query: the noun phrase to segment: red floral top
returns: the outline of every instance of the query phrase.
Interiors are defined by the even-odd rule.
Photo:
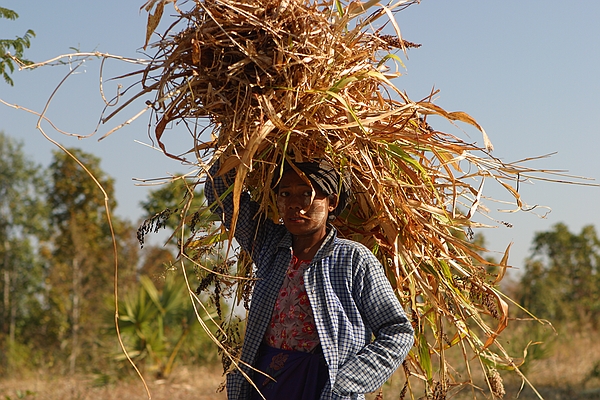
[[[266,344],[272,347],[297,351],[310,352],[319,344],[319,340],[315,325],[314,318],[304,283],[303,274],[305,268],[310,264],[311,260],[301,260],[294,256],[289,266],[273,310],[271,321],[264,338]]]

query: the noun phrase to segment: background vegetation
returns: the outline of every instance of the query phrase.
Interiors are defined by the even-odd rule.
[[[118,346],[114,323],[114,253],[110,227],[105,214],[104,196],[87,174],[71,157],[60,151],[54,153],[52,162],[47,170],[27,159],[22,150],[22,145],[0,132],[0,296],[0,374],[7,376],[41,368],[57,375],[80,373],[97,374],[106,380],[127,370],[123,355]],[[141,251],[136,235],[137,228],[133,222],[112,216],[112,228],[116,237],[119,271],[119,288],[123,294],[119,299],[120,328],[131,357],[157,377],[168,377],[177,361],[195,364],[215,361],[215,350],[197,322],[177,266],[173,265],[175,245],[147,246]],[[149,219],[157,208],[175,210],[186,191],[177,190],[175,182],[156,191],[141,205]],[[100,168],[100,160],[78,149],[69,149],[101,182],[109,197],[114,199],[113,182]],[[170,229],[168,221],[163,224],[166,230]],[[113,209],[118,205],[109,200]],[[192,279],[197,276],[190,270]]]
[[[113,257],[111,234],[104,211],[104,197],[80,166],[62,152],[56,151],[47,170],[26,157],[20,143],[0,132],[0,373],[3,379],[19,379],[41,371],[48,376],[85,376],[90,385],[106,386],[135,375],[118,345],[114,326]],[[511,321],[502,340],[509,352],[519,359],[528,351],[521,370],[534,375],[556,357],[577,353],[572,349],[597,334],[600,311],[600,241],[593,225],[586,226],[578,233],[569,231],[566,224],[558,223],[549,232],[538,232],[533,240],[530,254],[520,275],[510,274],[503,284],[505,292],[534,314],[538,321],[515,304],[511,308]],[[197,322],[177,264],[175,239],[164,246],[140,245],[136,237],[137,223],[113,216],[112,222],[119,254],[119,299],[120,331],[131,357],[151,381],[173,378],[173,372],[208,366],[214,390],[219,385],[221,368],[216,348]],[[181,180],[152,191],[141,205],[147,218],[146,235],[159,227],[169,234],[175,227],[165,216],[164,209],[174,213],[189,190]],[[585,363],[569,379],[562,377],[567,386],[588,390],[600,386],[600,354],[593,344],[583,344]],[[114,198],[112,179],[101,170],[99,159],[78,149],[70,149],[102,182],[110,198]],[[205,275],[190,268],[191,285],[198,285]],[[211,222],[206,216],[198,216],[198,226],[205,226]],[[473,244],[484,245],[484,237],[476,234]],[[195,207],[203,201],[202,193],[197,193]]]

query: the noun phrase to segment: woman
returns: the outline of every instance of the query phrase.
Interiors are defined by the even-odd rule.
[[[267,400],[364,399],[364,394],[378,389],[401,364],[413,344],[413,329],[391,287],[381,265],[371,252],[362,244],[337,237],[335,228],[327,222],[345,208],[348,195],[337,171],[325,162],[311,163],[286,164],[274,187],[281,224],[277,224],[258,212],[260,206],[246,193],[242,193],[235,237],[239,244],[250,253],[256,268],[256,278],[240,360],[265,373],[259,373],[241,363],[241,368],[253,379],[253,386],[238,370],[227,376],[228,399],[257,399],[262,397],[254,390],[254,384]],[[210,205],[214,204],[226,227],[230,227],[233,210],[232,194],[218,200],[233,181],[233,173],[219,177],[217,163],[211,170],[205,186],[205,195]],[[301,171],[308,180],[298,175],[297,170]]]

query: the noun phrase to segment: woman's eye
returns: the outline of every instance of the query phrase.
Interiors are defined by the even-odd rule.
[[[289,194],[290,193],[283,191],[285,192],[279,192],[279,196],[283,197],[287,197]]]
[[[305,191],[303,194],[303,195],[308,197],[312,197],[312,191]]]

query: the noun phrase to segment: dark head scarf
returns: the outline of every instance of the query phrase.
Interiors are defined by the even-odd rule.
[[[349,202],[350,192],[350,188],[348,179],[341,176],[339,172],[327,161],[311,162],[295,163],[294,166],[304,173],[314,187],[317,188],[327,196],[334,194],[338,196],[338,205],[332,213],[336,216],[341,213]],[[279,168],[276,170],[273,182],[273,189],[277,190],[280,178],[284,174],[290,170],[294,170],[292,166],[286,161],[283,167],[283,171]]]

